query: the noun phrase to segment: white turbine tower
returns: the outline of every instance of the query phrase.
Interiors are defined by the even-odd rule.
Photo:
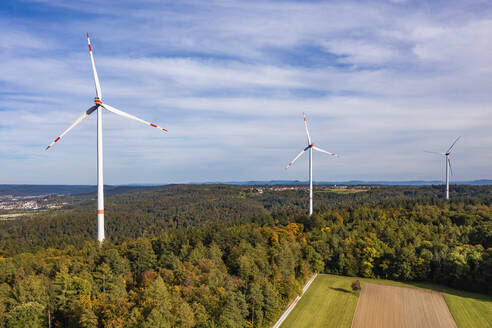
[[[87,32],[87,38],[95,85],[96,96],[94,100],[95,105],[90,108],[85,112],[67,129],[48,146],[46,147],[46,151],[50,148],[72,129],[95,111],[97,110],[97,151],[98,191],[98,204],[97,209],[98,231],[98,241],[102,243],[105,237],[104,230],[104,199],[103,164],[102,133],[102,110],[103,108],[113,113],[160,129],[167,132],[167,130],[158,126],[126,113],[102,102],[102,97],[100,85],[96,69],[89,36]]]
[[[313,212],[313,196],[312,173],[312,153],[313,149],[327,154],[333,156],[338,157],[338,155],[327,151],[322,149],[315,146],[311,141],[310,135],[308,130],[306,117],[303,112],[304,119],[304,123],[307,137],[308,145],[287,165],[286,170],[305,152],[309,149],[309,215],[311,216]]]
[[[450,171],[452,175],[452,173],[451,162],[449,157],[451,153],[451,151],[454,146],[461,137],[460,135],[451,145],[446,152],[442,153],[429,151],[425,151],[425,152],[434,154],[443,155],[445,156],[445,164],[446,170],[445,168],[446,176],[446,199],[449,200],[449,175]]]

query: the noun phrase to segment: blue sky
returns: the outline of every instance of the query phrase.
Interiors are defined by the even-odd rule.
[[[104,113],[104,167],[106,184],[295,179],[305,180],[307,176],[307,155],[286,172],[283,168],[306,145],[302,116],[306,111],[313,143],[341,155],[337,160],[319,153],[314,153],[314,176],[317,181],[364,180],[431,180],[444,178],[444,158],[426,153],[422,150],[444,151],[458,135],[464,136],[457,145],[452,160],[455,180],[492,178],[492,5],[487,1],[302,1],[120,1],[4,0],[0,5],[0,183],[96,184],[96,114],[91,116],[47,152],[43,149],[91,105],[95,95],[85,33],[90,32],[105,103],[169,129],[168,135],[108,112]]]

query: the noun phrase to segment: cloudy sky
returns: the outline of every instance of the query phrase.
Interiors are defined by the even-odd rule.
[[[307,144],[301,112],[306,112],[313,142],[323,148],[341,154],[338,160],[319,153],[314,153],[314,176],[317,181],[443,179],[445,159],[422,151],[445,151],[456,137],[462,135],[452,159],[455,180],[492,178],[492,6],[490,1],[362,1],[190,1],[2,0],[0,9],[0,183],[96,184],[96,115],[92,115],[48,151],[43,149],[91,105],[95,95],[85,32],[90,33],[105,103],[169,129],[168,134],[104,111],[104,167],[106,184],[299,179],[307,179],[307,156],[302,157],[288,172],[283,168]]]

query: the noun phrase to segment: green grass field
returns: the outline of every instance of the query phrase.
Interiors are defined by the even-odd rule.
[[[351,292],[350,285],[353,279],[328,275],[319,275],[281,326],[281,328],[295,327],[304,328],[313,327],[350,327],[357,302],[358,296]]]
[[[281,328],[298,327],[342,327],[349,328],[355,311],[358,295],[351,293],[350,285],[354,280],[359,279],[363,282],[367,281],[384,284],[414,288],[424,288],[441,291],[453,317],[460,328],[481,328],[492,327],[492,297],[485,295],[466,292],[430,283],[406,283],[377,279],[369,279],[328,275],[319,275],[281,326]]]
[[[328,193],[345,194],[350,194],[360,192],[365,192],[369,190],[363,189],[323,189],[321,190],[316,190],[313,192],[318,193]]]

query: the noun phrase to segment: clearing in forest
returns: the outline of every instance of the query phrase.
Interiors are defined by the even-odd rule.
[[[288,328],[292,327],[301,328],[332,327],[342,328],[350,327],[357,302],[357,295],[351,292],[350,285],[354,279],[341,279],[335,276],[327,275],[318,275],[287,318],[279,328]]]
[[[457,327],[455,322],[441,293],[435,291],[422,289],[390,286],[365,282],[363,285],[352,324],[352,328],[370,328],[417,327],[422,328]]]
[[[327,328],[350,328],[354,315],[359,297],[358,293],[352,293],[350,286],[354,280],[359,279],[362,283],[363,293],[365,288],[377,284],[378,287],[395,286],[413,290],[417,293],[431,293],[431,290],[442,294],[447,304],[443,304],[447,311],[451,313],[456,323],[452,322],[450,327],[469,328],[492,328],[492,296],[467,292],[440,285],[429,283],[405,283],[388,280],[348,277],[325,274],[319,274],[311,286],[302,297],[296,306],[279,328],[303,327],[316,328],[320,327]],[[404,296],[398,300],[401,307],[408,308],[412,298]],[[371,327],[364,324],[363,327]],[[441,297],[439,302],[443,302]]]

